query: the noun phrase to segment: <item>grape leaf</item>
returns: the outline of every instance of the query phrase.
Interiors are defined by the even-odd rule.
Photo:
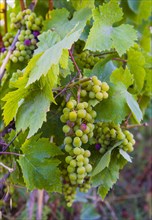
[[[119,149],[119,152],[124,158],[125,159],[129,162],[131,163],[132,161],[130,155],[125,151],[121,149]]]
[[[38,48],[34,51],[34,54],[37,54],[43,52],[47,49],[51,47],[56,44],[56,43],[60,41],[60,39],[59,35],[55,32],[51,33],[53,32],[50,30],[46,31],[48,32],[43,32],[42,34],[38,36],[39,42],[37,44]]]
[[[95,167],[91,175],[91,176],[95,176],[96,175],[106,168],[107,166],[108,168],[111,158],[111,152],[123,142],[121,141],[118,142],[109,150],[102,156],[100,160]]]
[[[68,50],[64,49],[63,48],[63,52],[62,55],[60,59],[60,64],[61,68],[66,69],[68,68],[68,62],[69,54]]]
[[[90,31],[90,33],[87,40],[85,48],[94,51],[101,51],[108,50],[112,48],[115,48],[117,52],[118,52],[120,56],[126,52],[130,47],[134,45],[134,42],[137,38],[136,32],[131,25],[125,24],[123,24],[117,27],[113,27],[113,24],[121,20],[123,15],[122,10],[119,6],[117,1],[113,0],[112,0],[108,3],[102,5],[104,6],[99,6],[99,8],[94,9],[93,12],[93,16],[94,22],[93,26]],[[112,11],[113,13],[110,12]]]
[[[15,117],[20,104],[19,103],[24,97],[24,96],[28,94],[28,90],[23,88],[19,89],[18,89],[14,91],[7,93],[2,99],[2,101],[6,101],[5,105],[3,107],[3,113],[4,121],[6,125],[7,126],[13,119]]]
[[[53,30],[53,31],[57,32],[62,39],[76,26],[76,30],[82,29],[83,30],[86,24],[86,22],[91,16],[91,11],[89,8],[85,8],[78,10],[80,11],[75,12],[72,19],[70,20],[68,19],[69,15],[69,12],[64,8],[60,9],[57,9],[50,12],[50,15],[51,19],[44,22],[44,29],[45,31],[49,29]]]
[[[139,6],[141,1],[139,0],[134,1],[130,0],[126,0],[128,1],[128,4],[130,8],[134,13],[138,13]]]
[[[61,186],[60,172],[58,166],[60,163],[60,161],[54,157],[62,154],[61,150],[54,144],[49,142],[49,139],[43,138],[38,139],[39,135],[34,137],[33,137],[28,140],[27,139],[21,148],[23,155],[19,157],[19,158],[18,162],[21,167],[23,175],[24,180],[28,189],[32,190],[37,189],[44,189],[48,191],[52,191],[61,192],[62,189]]]
[[[35,134],[37,131],[42,125],[45,120],[46,122],[46,114],[49,109],[50,105],[50,100],[46,97],[44,93],[40,91],[36,91],[35,93],[29,96],[25,99],[23,103],[18,110],[16,117],[16,127],[17,131],[20,131],[22,129],[24,132],[28,127],[29,129],[28,138]]]
[[[57,43],[53,46],[45,51],[41,56],[37,62],[35,66],[28,65],[25,71],[26,74],[28,68],[29,75],[29,79],[27,85],[27,86],[31,84],[37,80],[39,80],[42,75],[46,75],[52,66],[53,65],[58,65],[58,64],[63,52],[63,49],[70,49],[72,44],[76,41],[77,41],[82,31],[82,29],[80,29],[76,31],[73,29],[64,39]],[[31,60],[35,59],[36,54]]]
[[[96,121],[105,121],[109,122],[111,121],[115,123],[121,123],[125,118],[129,112],[129,109],[126,102],[126,87],[122,84],[119,84],[115,85],[110,85],[109,95],[108,99],[104,100],[101,102],[96,106],[95,105],[95,110],[97,113]]]
[[[133,84],[133,75],[132,75],[127,67],[124,69],[121,67],[116,69],[112,72],[112,73],[110,77],[110,80],[111,82],[117,84],[115,83],[119,82],[123,83],[126,87],[127,88],[131,85]]]
[[[148,96],[152,96],[152,74],[150,69],[147,69],[146,71],[145,84],[144,89],[144,93]]]
[[[128,52],[128,62],[127,62],[129,70],[130,70],[131,74],[133,74],[134,80],[134,86],[136,91],[139,92],[141,91],[144,85],[144,82],[146,73],[144,67],[145,63],[145,59],[142,53],[142,52],[136,50],[132,48],[130,48],[130,50]]]

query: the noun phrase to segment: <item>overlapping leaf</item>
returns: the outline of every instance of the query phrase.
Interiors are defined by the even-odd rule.
[[[45,138],[37,139],[40,137],[36,136],[35,136],[26,141],[21,148],[22,151],[24,155],[19,157],[19,163],[21,167],[23,173],[23,177],[27,188],[31,190],[38,189],[44,189],[48,191],[52,191],[61,192],[61,187],[60,172],[58,166],[61,162],[53,157],[63,154],[59,148],[54,144],[49,142],[49,140]]]

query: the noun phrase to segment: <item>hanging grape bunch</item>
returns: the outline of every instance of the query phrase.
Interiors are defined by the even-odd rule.
[[[42,22],[43,20],[41,16],[39,17],[35,16],[37,15],[29,9],[26,9],[25,11],[19,12],[17,16],[16,15],[15,13],[11,13],[10,16],[11,20],[11,24],[10,26],[12,30],[16,30],[21,29],[17,42],[15,46],[16,46],[15,50],[13,51],[10,58],[12,62],[17,63],[19,60],[19,62],[23,62],[25,60],[29,60],[32,56],[33,52],[36,48],[38,46],[36,46],[38,39],[39,38],[37,38],[40,33],[42,26]],[[15,36],[9,33],[7,33],[3,38],[4,46],[5,46],[3,50],[7,51],[12,43]]]

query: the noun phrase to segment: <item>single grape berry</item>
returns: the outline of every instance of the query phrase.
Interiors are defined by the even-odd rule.
[[[95,143],[95,148],[96,150],[100,150],[101,146],[101,144],[97,143],[96,145]]]
[[[24,45],[29,46],[31,45],[31,40],[30,39],[26,39],[24,42]]]

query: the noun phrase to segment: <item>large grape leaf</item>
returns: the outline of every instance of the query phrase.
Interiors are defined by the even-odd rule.
[[[123,15],[122,10],[119,6],[118,1],[114,0],[111,0],[111,1],[93,10],[93,16],[94,22],[87,40],[85,48],[94,51],[101,51],[108,50],[112,48],[115,48],[117,52],[118,52],[120,56],[126,52],[130,47],[134,45],[134,43],[137,38],[136,32],[131,25],[125,24],[123,24],[117,27],[113,26],[115,23],[121,20]]]
[[[117,84],[115,83],[119,82],[123,83],[126,87],[127,88],[131,85],[133,84],[133,76],[130,72],[127,66],[124,70],[121,66],[120,68],[115,69],[112,73],[110,77],[111,82]]]
[[[118,84],[116,85],[112,85],[110,86],[109,95],[108,99],[104,100],[101,102],[96,106],[95,107],[97,114],[96,120],[99,121],[111,121],[115,123],[121,123],[125,118],[129,112],[129,109],[126,102],[126,87],[122,84]]]
[[[44,189],[48,191],[52,191],[61,192],[61,186],[60,172],[58,166],[60,163],[60,161],[53,157],[63,154],[59,148],[53,143],[49,143],[49,139],[43,138],[38,139],[40,135],[32,137],[28,141],[27,139],[21,148],[23,155],[19,157],[19,158],[18,162],[21,167],[25,184],[27,188],[31,190],[38,189]]]
[[[133,75],[134,79],[134,86],[136,91],[140,92],[142,89],[144,85],[144,82],[146,73],[144,67],[145,63],[145,59],[141,51],[138,51],[133,48],[130,48],[129,52],[128,50],[128,63],[127,61],[128,67],[130,71]]]
[[[50,101],[48,97],[41,91],[36,90],[36,91],[31,97],[31,94],[25,99],[23,103],[18,110],[16,117],[16,127],[17,131],[20,131],[22,129],[24,132],[28,127],[29,129],[28,138],[30,137],[37,132],[37,131],[42,125],[45,120],[46,122],[46,114],[49,109],[50,105]]]
[[[73,43],[78,40],[81,34],[82,30],[82,28],[77,29],[79,30],[74,30],[77,28],[75,27],[71,32],[66,35],[63,40],[60,41],[54,45],[43,52],[43,53],[37,61],[35,66],[30,65],[29,64],[25,70],[25,74],[29,74],[29,79],[27,85],[27,86],[31,84],[37,80],[39,80],[42,75],[46,76],[49,71],[52,67],[52,65],[58,65],[64,49],[70,49]],[[36,54],[31,60],[32,63],[32,60],[39,54]]]
[[[70,20],[68,19],[69,15],[69,12],[64,8],[60,9],[57,9],[50,12],[50,15],[51,19],[44,22],[44,29],[45,31],[49,29],[50,29],[55,32],[59,34],[59,36],[63,39],[66,35],[67,34],[76,26],[76,30],[82,29],[83,30],[86,24],[86,22],[91,16],[91,11],[89,8],[85,8],[78,10],[80,11],[75,12],[72,19]]]

